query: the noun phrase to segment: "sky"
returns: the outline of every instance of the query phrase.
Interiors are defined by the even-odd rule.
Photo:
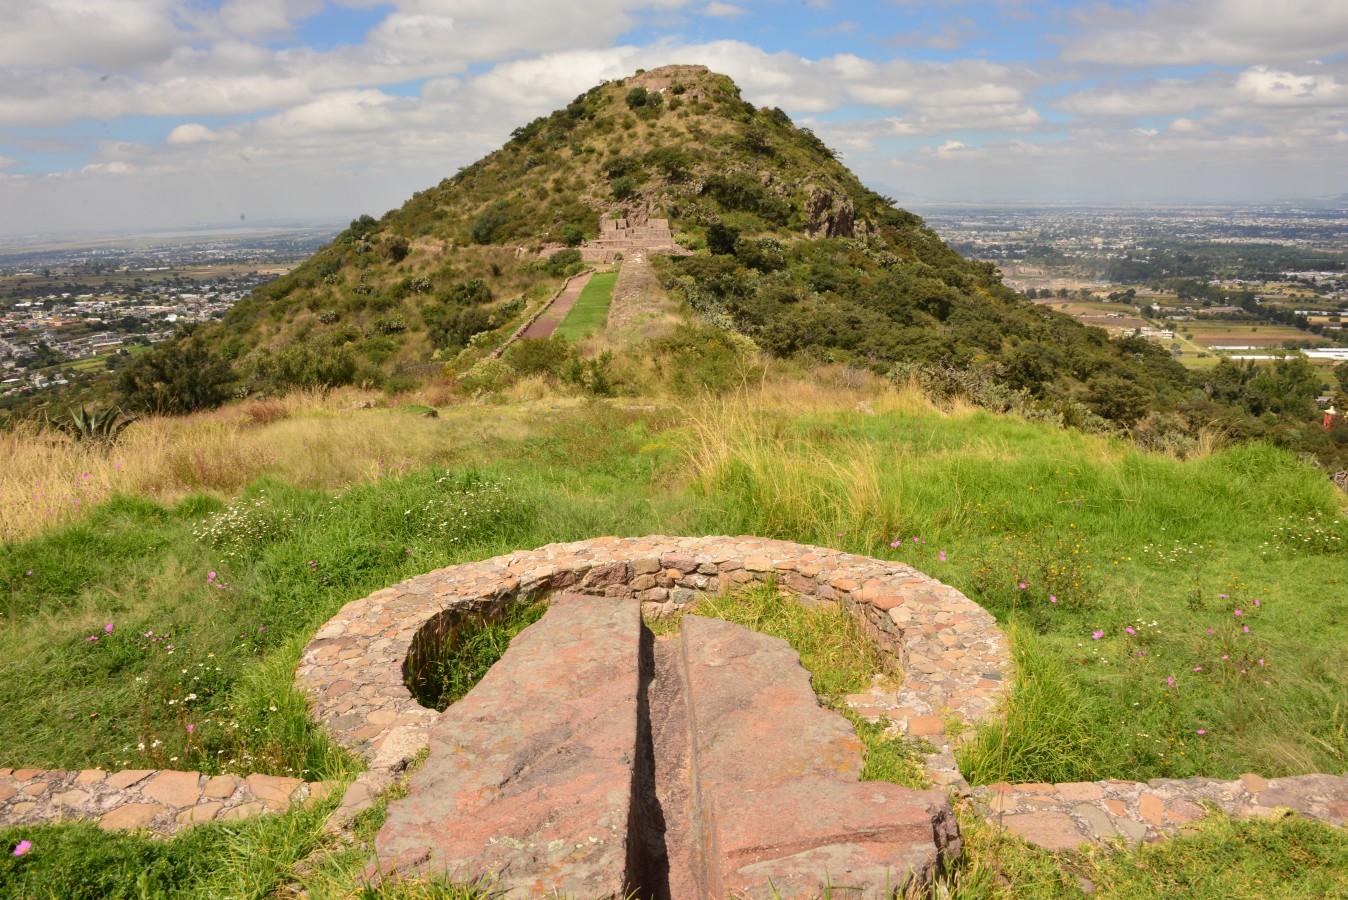
[[[346,219],[383,212],[498,147],[515,127],[559,107],[600,81],[671,63],[701,63],[735,78],[748,101],[781,108],[820,135],[866,182],[903,202],[1158,203],[1255,201],[1348,193],[1348,0],[927,0],[733,0],[0,0],[0,234]]]

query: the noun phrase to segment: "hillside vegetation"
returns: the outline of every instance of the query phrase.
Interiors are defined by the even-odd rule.
[[[292,678],[301,648],[342,604],[410,575],[519,548],[602,535],[756,533],[906,561],[967,593],[1013,631],[1020,673],[1006,714],[968,742],[960,761],[976,782],[1348,772],[1348,630],[1341,589],[1348,525],[1332,486],[1282,451],[1260,446],[1229,448],[1182,461],[1119,442],[931,399],[918,389],[827,366],[807,376],[768,373],[750,394],[641,408],[548,395],[540,402],[448,407],[431,419],[420,406],[357,409],[370,397],[342,393],[135,423],[108,452],[67,445],[24,491],[11,479],[5,503],[26,503],[32,494],[100,480],[47,529],[10,538],[0,549],[0,710],[8,729],[0,765],[257,771],[343,779],[358,767],[312,725]],[[311,810],[280,822],[217,828],[157,848],[47,828],[0,835],[112,858],[163,858],[171,896],[267,896],[293,883],[352,885],[363,859],[356,848],[316,874],[296,875],[291,862],[326,842]],[[1269,824],[1177,844],[1173,850],[1227,886],[1236,877],[1216,847],[1263,847],[1277,833],[1312,855],[1343,854],[1342,841],[1298,825]],[[1001,864],[1022,897],[1057,871],[1051,861],[982,834],[974,865]],[[1080,870],[1128,885],[1140,877],[1126,856]],[[281,855],[229,852],[252,843],[284,846]],[[180,846],[217,861],[206,871],[187,864]],[[1047,742],[1070,753],[1037,753]]]

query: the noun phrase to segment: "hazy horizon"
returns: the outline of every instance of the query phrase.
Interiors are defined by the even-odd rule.
[[[1278,5],[1239,0],[1046,3],[1030,0],[915,2],[600,0],[579,13],[559,5],[521,0],[39,0],[0,6],[0,233],[10,235],[293,221],[344,221],[363,213],[380,214],[501,145],[515,127],[564,104],[599,81],[670,63],[700,63],[732,76],[756,105],[778,106],[818,134],[866,181],[915,206],[949,204],[1237,204],[1335,197],[1348,193],[1348,5],[1325,1]]]

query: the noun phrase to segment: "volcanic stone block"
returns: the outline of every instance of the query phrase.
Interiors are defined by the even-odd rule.
[[[846,897],[890,897],[914,875],[924,883],[960,850],[957,828],[949,803],[940,791],[916,791],[887,783],[859,782],[863,747],[846,719],[820,707],[796,652],[785,642],[724,621],[687,616],[682,620],[681,653],[689,710],[695,846],[699,854],[703,895],[715,897],[819,896],[829,889]]]
[[[410,779],[408,796],[389,805],[387,821],[376,838],[377,859],[384,872],[446,873],[457,882],[495,876],[495,888],[510,897],[562,894],[592,898],[623,897],[630,889],[628,834],[638,736],[641,628],[640,603],[563,594],[554,598],[546,615],[514,638],[507,653],[466,696],[446,710],[432,730],[427,763]]]

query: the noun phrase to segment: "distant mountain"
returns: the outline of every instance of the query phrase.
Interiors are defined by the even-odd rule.
[[[668,290],[691,311],[692,325],[734,330],[773,355],[856,366],[880,373],[945,371],[945,391],[975,393],[993,405],[1039,404],[1067,422],[1099,415],[1129,424],[1164,398],[1189,391],[1188,376],[1165,349],[1141,339],[1117,340],[1025,299],[1002,284],[993,266],[960,257],[916,216],[863,185],[811,131],[796,127],[783,111],[747,104],[731,79],[698,66],[670,66],[595,86],[565,107],[517,128],[505,146],[415,196],[379,219],[363,215],[306,263],[236,306],[219,325],[205,327],[178,343],[221,357],[233,376],[233,395],[353,382],[403,387],[448,365],[461,372],[496,346],[573,270],[605,218],[636,224],[665,219],[682,250],[655,266]],[[129,398],[164,395],[155,353],[122,376]]]

